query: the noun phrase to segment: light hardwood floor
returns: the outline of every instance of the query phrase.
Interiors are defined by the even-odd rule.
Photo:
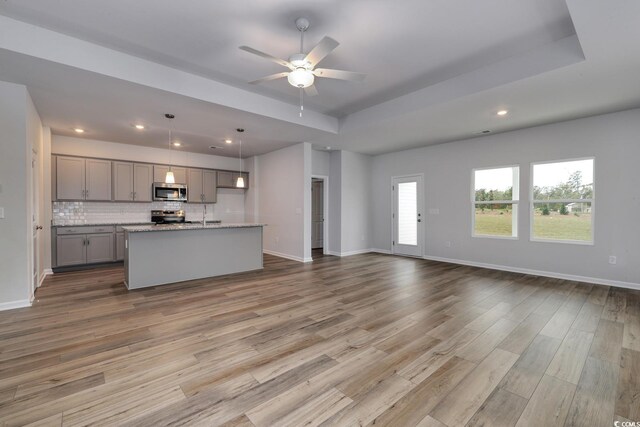
[[[640,292],[383,255],[370,254],[341,258],[326,256],[306,265],[266,255],[264,271],[196,281],[130,292],[125,289],[121,267],[60,274],[47,278],[32,308],[0,312],[0,419],[3,425],[113,425],[152,426],[172,425],[283,426],[323,425],[428,426],[612,426],[614,419],[640,421]]]

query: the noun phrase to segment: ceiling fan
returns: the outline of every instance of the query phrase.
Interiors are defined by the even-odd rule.
[[[290,70],[274,74],[249,82],[253,85],[286,77],[290,85],[300,89],[301,108],[300,115],[302,117],[303,105],[303,92],[310,96],[316,96],[318,92],[314,85],[315,77],[352,81],[363,81],[367,74],[341,70],[314,68],[340,44],[333,39],[325,36],[308,54],[304,54],[304,34],[310,24],[308,19],[299,17],[296,21],[296,26],[300,32],[300,53],[292,54],[287,61],[247,46],[239,46],[240,49],[274,62]]]

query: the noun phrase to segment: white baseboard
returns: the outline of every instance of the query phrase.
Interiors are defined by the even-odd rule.
[[[384,249],[372,248],[371,250],[370,248],[370,252],[378,253],[383,254],[392,254],[392,251],[390,250]]]
[[[32,303],[28,300],[19,300],[17,301],[13,301],[4,303],[0,303],[0,311],[15,309],[19,308],[30,307]]]
[[[636,290],[640,290],[640,283],[627,282],[590,277],[560,273],[538,270],[492,264],[462,260],[430,256],[424,256],[423,259],[462,265],[517,273],[575,281],[601,285],[611,286]]]
[[[286,254],[270,250],[264,249],[263,248],[263,253],[295,261],[300,262],[306,263],[308,262],[312,262],[312,258],[305,258],[294,256],[295,255]]]
[[[38,285],[38,289],[41,286],[45,278],[49,275],[53,275],[53,273],[52,269],[48,268],[49,269],[45,269],[41,272],[39,281]]]

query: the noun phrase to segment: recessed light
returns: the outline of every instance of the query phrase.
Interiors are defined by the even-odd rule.
[[[498,116],[503,116],[507,115],[508,111],[509,110],[499,110],[497,113]]]
[[[326,150],[331,150],[331,146],[326,146]]]
[[[173,142],[173,145],[177,147],[180,147],[181,146],[181,142],[177,141]]]
[[[145,128],[145,126],[141,124],[138,124],[134,125],[136,129],[140,130],[144,130]]]
[[[81,128],[75,128],[73,129],[76,133],[80,133],[80,134],[85,132],[85,130]]]
[[[225,143],[227,144],[231,144],[232,142],[232,140],[230,139],[225,139]]]

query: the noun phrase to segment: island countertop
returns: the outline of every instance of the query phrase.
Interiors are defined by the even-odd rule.
[[[191,224],[172,224],[150,225],[138,225],[124,226],[122,229],[130,233],[145,232],[172,231],[187,230],[216,229],[245,228],[266,226],[266,224],[258,223],[213,223],[205,225],[201,223],[193,223]]]

